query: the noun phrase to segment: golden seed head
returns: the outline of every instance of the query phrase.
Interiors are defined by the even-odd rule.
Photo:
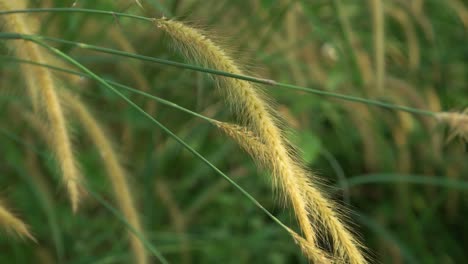
[[[25,64],[21,66],[24,72],[30,72],[26,76],[26,81],[33,106],[37,112],[42,112],[46,113],[48,123],[51,133],[52,148],[59,165],[63,180],[71,202],[73,211],[77,211],[81,199],[82,179],[73,151],[73,147],[64,112],[57,93],[57,84],[53,77],[51,71],[43,67],[33,67]],[[23,46],[14,47],[18,57],[40,63],[47,63],[47,60],[42,51],[35,42],[25,41]],[[16,14],[4,17],[8,19],[6,25],[10,31],[29,35],[35,33],[28,23],[22,15]],[[0,0],[0,6],[4,9],[11,10],[15,8],[15,4],[23,1],[14,1]]]
[[[301,239],[293,235],[294,239],[300,244],[303,251],[313,262],[323,262],[324,251],[319,245],[317,238],[325,234],[330,234],[333,239],[334,251],[331,260],[338,261],[344,259],[353,264],[367,263],[360,250],[360,245],[339,219],[336,210],[336,206],[325,198],[312,180],[314,176],[305,170],[289,146],[275,116],[271,103],[256,86],[249,82],[231,77],[213,76],[219,88],[226,96],[226,101],[231,105],[242,122],[242,126],[223,123],[214,123],[222,130],[247,150],[253,158],[272,171],[272,178],[274,185],[280,189],[293,208],[305,239]],[[230,73],[239,75],[243,74],[240,66],[221,48],[200,31],[184,24],[173,20],[160,19],[156,21],[156,25],[170,35],[184,55],[203,66]]]
[[[36,240],[32,235],[29,230],[28,226],[20,219],[17,217],[11,212],[7,208],[1,200],[0,201],[0,227],[7,231],[7,232],[11,232],[15,233],[21,237],[26,237],[30,239],[35,242],[36,242]]]
[[[448,141],[452,139],[456,136],[463,138],[468,141],[468,108],[461,113],[457,112],[441,112],[436,115],[436,119],[437,118],[439,122],[444,123],[448,125],[451,131],[451,133],[448,138]]]

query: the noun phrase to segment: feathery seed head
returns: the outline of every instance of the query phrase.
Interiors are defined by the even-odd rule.
[[[451,133],[448,138],[448,140],[452,140],[455,136],[459,136],[463,138],[467,141],[468,141],[468,108],[461,112],[462,113],[454,112],[441,112],[436,115],[437,120],[442,123],[444,123],[448,125],[451,131]]]
[[[329,233],[333,239],[335,251],[332,257],[333,261],[346,260],[350,263],[355,264],[367,263],[361,253],[359,244],[339,219],[335,209],[335,205],[327,200],[312,181],[312,175],[301,165],[288,144],[272,109],[271,104],[257,87],[246,81],[222,76],[212,76],[220,90],[226,94],[226,99],[242,122],[242,126],[230,125],[222,123],[214,123],[221,129],[235,140],[252,155],[254,159],[265,165],[271,170],[274,185],[280,189],[293,207],[295,214],[305,238],[305,245],[301,242],[301,248],[310,259],[316,262],[323,257],[323,250],[319,247],[317,238],[322,233]],[[188,58],[203,66],[230,73],[240,75],[244,73],[236,63],[223,49],[208,38],[200,31],[176,21],[164,19],[155,20],[156,25],[170,35],[184,55]],[[317,225],[321,223],[325,230],[320,230]]]

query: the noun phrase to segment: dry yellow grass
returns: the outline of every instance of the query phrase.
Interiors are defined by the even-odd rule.
[[[126,173],[124,169],[121,165],[117,156],[116,152],[103,129],[79,98],[63,90],[60,95],[70,108],[73,113],[80,121],[84,128],[99,151],[110,182],[114,190],[114,194],[118,205],[129,223],[137,232],[143,235],[139,217],[133,201],[133,196],[126,178]],[[144,264],[148,262],[144,245],[140,239],[129,230],[130,243],[135,256],[135,263]]]
[[[441,112],[436,115],[437,120],[440,122],[448,125],[451,131],[451,133],[449,136],[448,140],[452,140],[455,136],[459,136],[463,138],[468,141],[468,108],[461,113],[455,112]]]
[[[348,11],[345,5],[342,1],[336,1],[336,6],[339,20],[343,31],[351,47],[352,55],[356,62],[363,84],[368,84],[373,80],[374,72],[372,66],[371,60],[368,54],[362,46],[363,46],[358,36],[354,30],[350,21]]]
[[[378,91],[382,92],[384,88],[385,72],[385,21],[384,4],[382,0],[371,0],[371,6],[373,17],[373,27],[374,49],[374,56],[376,72],[375,76],[375,80],[377,87]]]
[[[278,160],[274,175],[274,183],[282,189],[290,199],[295,211],[301,227],[306,237],[312,245],[316,245],[316,236],[308,216],[307,205],[304,198],[300,193],[297,182],[290,167],[287,165],[291,162],[287,150],[285,149],[281,134],[271,116],[269,107],[263,101],[259,93],[252,87],[250,83],[235,79],[221,77],[217,79],[222,90],[228,93],[228,101],[234,104],[239,110],[243,108],[249,110],[242,110],[241,116],[250,123],[252,123],[256,132],[262,135],[269,135],[261,138],[265,140],[270,140],[277,148],[273,149]],[[187,57],[192,57],[206,65],[214,66],[213,68],[233,73],[242,73],[231,58],[230,58],[210,40],[195,30],[180,23],[163,19],[157,21],[159,27],[162,28],[172,36],[181,47],[181,51],[185,51]]]
[[[133,79],[137,88],[145,92],[151,92],[151,86],[149,82],[145,77],[143,73],[144,71],[144,65],[140,61],[136,61],[131,64],[128,62],[119,64],[121,71]],[[108,33],[112,41],[122,50],[134,54],[138,53],[131,43],[123,33],[120,28],[113,27]],[[154,100],[148,100],[145,106],[145,111],[151,115],[154,115],[156,108],[156,104]]]
[[[332,237],[334,250],[332,261],[343,261],[351,263],[367,263],[359,248],[359,244],[339,219],[335,210],[336,206],[325,198],[314,183],[315,177],[306,170],[297,159],[279,126],[269,102],[257,87],[246,81],[232,78],[213,76],[221,90],[227,94],[226,99],[233,107],[239,118],[265,146],[269,155],[255,157],[261,159],[267,158],[266,162],[273,173],[273,184],[279,188],[292,205],[298,221],[306,240],[295,239],[300,243],[304,252],[312,261],[323,262],[328,256],[318,245],[318,238],[320,234],[324,235],[328,234]],[[187,57],[192,59],[204,66],[235,74],[243,74],[242,70],[225,51],[209,39],[200,31],[175,21],[164,19],[156,20],[157,26],[165,31],[173,38],[180,49]]]
[[[401,8],[396,6],[388,5],[386,8],[386,13],[400,24],[406,38],[408,51],[407,50],[408,62],[409,66],[411,70],[417,70],[419,66],[420,62],[420,55],[419,42],[416,31],[412,22],[408,14],[405,10]]]
[[[81,183],[82,178],[73,153],[71,140],[68,131],[64,112],[57,94],[57,90],[56,83],[51,73],[47,68],[29,66],[24,64],[21,65],[23,73],[29,73],[24,75],[28,88],[32,103],[37,112],[45,112],[47,117],[52,141],[52,147],[59,165],[68,194],[71,201],[73,211],[76,212],[81,198]],[[43,53],[36,44],[29,42],[25,42],[18,40],[10,43],[19,58],[30,60],[41,63],[46,63]],[[30,34],[34,33],[29,24],[22,15],[14,14],[15,15],[4,16],[6,28],[11,31],[23,34]],[[0,9],[9,10],[24,8],[25,5],[23,1],[14,1],[0,0]]]
[[[435,39],[435,33],[431,21],[425,12],[424,7],[424,2],[423,0],[420,0],[416,1],[400,1],[400,4],[404,6],[410,11],[413,18],[416,22],[421,28],[428,41],[433,42]]]
[[[21,237],[26,237],[34,241],[36,241],[35,239],[30,232],[27,225],[21,220],[8,210],[3,201],[0,200],[0,227],[7,231],[7,232],[14,233],[18,234]]]

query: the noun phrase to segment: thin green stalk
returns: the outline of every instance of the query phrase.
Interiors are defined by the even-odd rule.
[[[48,193],[45,193],[37,183],[32,178],[30,174],[26,171],[24,166],[15,166],[14,168],[16,172],[21,178],[27,182],[31,189],[34,196],[36,196],[36,200],[35,200],[42,209],[47,219],[47,222],[49,226],[52,238],[55,248],[57,260],[62,263],[64,259],[64,245],[59,223],[55,209],[56,209],[55,204],[53,204],[52,198],[48,196]],[[2,127],[0,127],[0,133],[11,140],[17,143],[22,145],[26,148],[32,147],[22,138],[19,135],[9,131]],[[10,158],[7,156],[5,160],[8,164]],[[18,152],[17,155],[25,155]],[[17,157],[9,157],[12,158],[19,158]]]
[[[82,13],[95,14],[106,15],[116,17],[123,17],[150,22],[151,22],[155,19],[142,16],[134,15],[130,14],[111,11],[99,10],[92,9],[74,8],[28,8],[30,9],[12,10],[0,11],[0,15],[4,15],[22,13],[49,13],[53,12],[62,13]]]
[[[108,83],[116,87],[128,90],[129,91],[146,97],[154,100],[162,104],[178,109],[182,111],[200,118],[212,123],[219,122],[216,120],[200,114],[178,105],[172,102],[139,90],[130,87],[104,78],[101,78]],[[10,61],[14,62],[25,63],[37,66],[44,67],[57,71],[75,75],[88,78],[92,78],[92,76],[88,74],[83,73],[67,69],[58,67],[44,63],[40,63],[28,60],[20,59],[12,57],[4,56],[0,55],[0,59],[4,61]]]
[[[157,257],[159,261],[163,264],[169,264],[168,260],[166,260],[159,250],[158,250],[132,226],[120,212],[104,199],[101,197],[90,188],[89,189],[88,187],[87,192],[92,196],[107,209],[113,214],[121,221],[124,222],[128,229],[138,237],[152,254]]]
[[[243,75],[234,74],[230,73],[202,67],[194,65],[172,61],[163,59],[140,55],[126,52],[92,45],[73,41],[69,41],[61,39],[44,36],[34,35],[26,35],[14,33],[0,33],[0,38],[13,39],[36,40],[44,40],[51,41],[63,44],[72,45],[79,48],[91,50],[109,54],[121,56],[159,64],[197,71],[218,75],[245,80],[253,82],[271,85],[275,85],[277,83],[272,80],[266,79]]]
[[[420,109],[388,103],[381,101],[369,99],[342,94],[315,89],[303,87],[291,84],[281,83],[276,83],[276,86],[284,88],[288,88],[296,90],[310,93],[323,96],[329,97],[333,97],[338,99],[370,105],[388,109],[393,110],[397,110],[407,112],[413,114],[424,115],[434,117],[436,116],[436,113],[432,111]]]
[[[189,64],[140,55],[92,45],[43,36],[31,35],[26,35],[14,33],[0,33],[0,38],[7,39],[21,39],[34,41],[45,40],[76,46],[80,48],[92,50],[105,53],[137,59],[154,63],[202,72],[229,77],[272,86],[305,92],[317,95],[336,98],[349,101],[375,106],[392,110],[397,110],[420,115],[435,117],[436,113],[428,110],[424,110],[405,106],[397,105],[376,100],[369,99],[320,90],[318,89],[304,87],[296,85],[278,82],[268,79],[260,78],[244,75],[234,74]]]
[[[85,72],[102,85],[109,89],[121,98],[156,125],[190,152],[195,156],[201,160],[207,165],[212,168],[215,172],[223,177],[231,184],[275,222],[289,233],[292,231],[277,218],[273,215],[245,190],[199,153],[165,126],[149,114],[127,97],[104,80],[87,68],[69,56],[57,49],[48,45],[36,38],[29,38],[29,40],[45,48],[58,57]]]

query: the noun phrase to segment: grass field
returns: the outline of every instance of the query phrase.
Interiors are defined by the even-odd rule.
[[[0,0],[0,263],[184,263],[464,263],[468,258],[468,229],[465,217],[468,213],[468,109],[468,2],[464,0],[364,0],[236,0],[101,0]]]

